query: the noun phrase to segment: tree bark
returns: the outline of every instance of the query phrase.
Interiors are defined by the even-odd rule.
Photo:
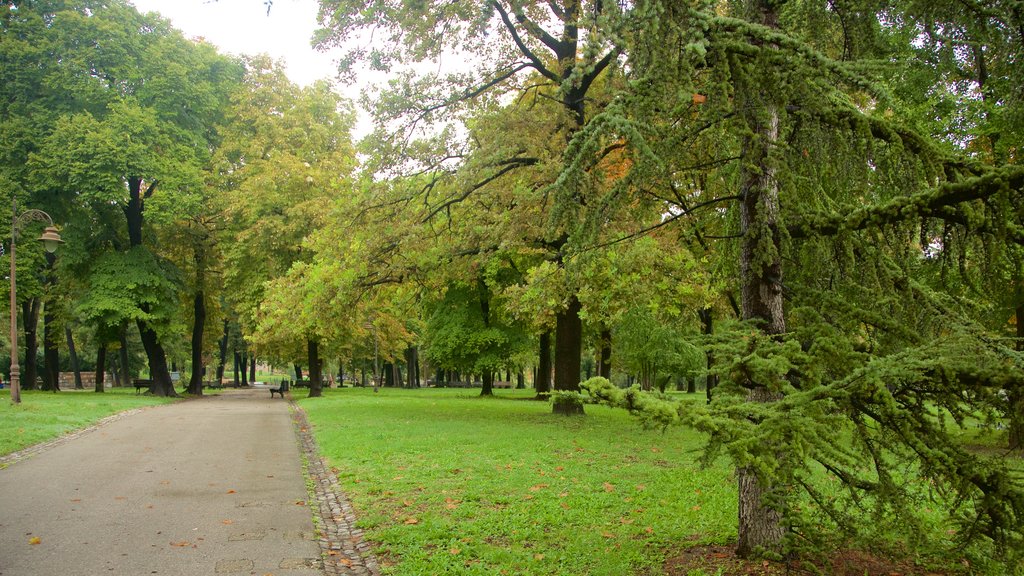
[[[303,371],[301,365],[297,364],[293,364],[295,376],[297,382],[302,380],[303,378]]]
[[[251,354],[249,358],[249,383],[255,383],[257,374],[256,369],[257,361],[254,354]]]
[[[76,390],[83,390],[84,386],[82,381],[79,360],[74,341],[72,331],[69,325],[65,324],[65,337],[69,352],[69,356],[71,367],[74,377],[74,386]]]
[[[482,381],[481,396],[493,396],[494,372],[487,370],[482,375]]]
[[[55,329],[56,319],[52,303],[47,303],[44,309],[44,336],[43,340],[44,348],[44,375],[43,390],[55,392],[60,391],[59,382],[59,355],[57,330]]]
[[[204,368],[202,355],[203,347],[203,337],[206,319],[205,296],[201,289],[194,294],[193,310],[194,316],[191,343],[191,375],[187,393],[201,397],[203,388],[203,374]]]
[[[240,373],[242,361],[241,354],[236,348],[233,352],[233,383],[234,387],[238,388],[241,384]]]
[[[712,374],[712,369],[714,365],[714,354],[709,345],[705,351],[706,361],[706,372],[705,387],[707,403],[712,402],[713,390],[718,385],[718,376]],[[713,312],[711,308],[704,308],[698,313],[702,322],[702,334],[707,337],[713,336]]]
[[[131,385],[132,375],[130,364],[130,358],[128,344],[128,324],[123,324],[119,332],[119,338],[120,344],[119,357],[120,385],[126,387]]]
[[[219,361],[216,373],[216,385],[220,386],[222,383],[226,366],[227,353],[230,330],[230,325],[229,321],[225,319],[223,323],[223,334],[218,344],[219,346]]]
[[[308,397],[321,397],[323,394],[322,390],[321,367],[321,361],[319,356],[318,341],[311,339],[307,339],[307,352],[309,367],[309,374],[310,384]]]
[[[32,298],[21,303],[25,345],[25,360],[22,365],[21,390],[37,390],[37,364],[36,360],[38,352],[37,332],[40,298]]]
[[[248,370],[247,371],[248,364],[249,354],[247,350],[243,350],[240,354],[240,364],[241,386],[245,388],[249,387]]]
[[[516,385],[516,389],[525,389],[525,376],[523,371],[519,370],[516,377],[517,381]]]
[[[779,137],[778,104],[773,101],[769,90],[751,68],[735,70],[737,99],[736,105],[750,130],[743,140],[740,179],[740,255],[741,307],[744,320],[755,320],[767,335],[778,336],[785,332],[782,291],[782,266],[778,220],[780,208],[778,183],[771,159]],[[758,476],[755,467],[740,467],[737,471],[739,497],[738,556],[748,558],[763,552],[781,553],[786,529],[782,517],[785,490],[783,486],[773,485]],[[749,0],[758,23],[770,28],[778,27],[776,4],[769,0]],[[749,402],[769,403],[782,397],[759,382],[747,381],[742,384],[749,390]],[[778,445],[775,456],[781,459],[784,447]]]
[[[546,400],[549,397],[551,389],[551,375],[552,371],[551,360],[551,335],[549,331],[543,331],[539,338],[539,343],[537,375],[535,379],[535,387],[537,398]]]
[[[101,393],[105,391],[104,381],[106,366],[107,345],[105,342],[101,342],[97,349],[95,380],[95,386],[94,391]]]
[[[581,305],[577,297],[573,295],[570,299],[568,307],[556,316],[555,368],[554,389],[559,392],[579,392],[582,345],[582,322],[579,316]],[[556,401],[553,405],[553,412],[558,414],[569,415],[584,413],[581,403],[570,401]]]

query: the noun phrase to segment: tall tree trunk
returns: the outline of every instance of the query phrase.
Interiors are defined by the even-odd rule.
[[[130,364],[130,358],[128,344],[128,324],[125,324],[120,327],[119,334],[119,341],[120,345],[119,356],[119,361],[120,383],[123,387],[131,386],[133,375]]]
[[[600,376],[609,380],[611,379],[611,374],[612,334],[610,328],[603,326],[600,335],[600,344],[599,367],[598,371]]]
[[[226,365],[228,345],[230,330],[230,323],[226,318],[223,323],[223,334],[218,343],[219,349],[219,360],[216,373],[216,385],[219,386],[222,384]]]
[[[394,371],[393,368],[392,363],[386,361],[383,365],[383,371],[384,387],[394,387],[395,385]]]
[[[59,383],[59,361],[58,332],[55,327],[56,319],[52,304],[47,304],[44,309],[44,375],[43,390],[56,392],[60,390]]]
[[[241,382],[240,373],[242,363],[241,352],[236,349],[233,352],[233,386],[237,388],[241,386]]]
[[[149,364],[150,372],[150,378],[154,381],[149,391],[156,396],[177,396],[168,368],[166,355],[158,336],[145,320],[137,319],[137,324]],[[142,232],[144,219],[144,209],[145,199],[151,196],[157,186],[155,181],[143,191],[141,178],[132,175],[128,180],[129,202],[122,208],[126,218],[130,247],[142,246],[143,240]],[[142,311],[146,313],[150,312],[149,306],[145,304],[140,307]]]
[[[205,296],[203,291],[199,290],[194,294],[193,309],[194,319],[192,331],[191,346],[191,374],[188,389],[189,394],[201,396],[203,388],[203,377],[204,367],[202,354],[203,350],[203,337],[206,319]],[[199,258],[197,254],[197,268],[199,265]],[[197,272],[202,273],[201,268]]]
[[[482,381],[481,396],[493,396],[494,372],[487,370],[482,374]]]
[[[517,382],[516,389],[525,389],[525,376],[523,370],[519,370],[516,377]]]
[[[255,383],[256,377],[257,359],[253,353],[249,358],[249,383]]]
[[[297,364],[293,364],[294,371],[295,377],[297,382],[303,380],[303,371],[301,365]]]
[[[249,354],[248,350],[243,350],[240,354],[240,364],[241,386],[245,388],[249,387],[248,370],[247,371],[248,364]]]
[[[706,344],[706,374],[705,387],[707,403],[711,402],[713,395],[713,391],[718,383],[718,374],[712,374],[712,370],[714,365],[714,354],[709,345]],[[714,334],[713,315],[713,310],[710,308],[704,308],[699,312],[699,316],[702,322],[702,334],[707,338]]]
[[[149,391],[154,395],[164,397],[174,397],[178,396],[173,386],[171,379],[166,357],[157,335],[146,323],[141,320],[137,322],[143,346],[149,359],[150,375],[153,382]]]
[[[564,392],[579,392],[582,345],[582,322],[579,316],[581,305],[577,297],[573,294],[567,308],[556,315],[555,367],[554,386],[555,391]],[[566,415],[583,414],[583,405],[573,401],[556,401],[553,405],[553,413]]]
[[[95,380],[95,392],[101,393],[105,391],[104,380],[106,367],[107,345],[105,342],[101,342],[97,349]]]
[[[309,367],[309,374],[310,384],[308,398],[323,396],[321,372],[322,364],[319,354],[318,341],[311,339],[307,339],[307,352]]]
[[[37,356],[38,352],[37,331],[40,301],[38,297],[29,300],[22,302],[22,312],[25,346],[25,361],[22,365],[21,390],[37,390]]]
[[[744,320],[756,320],[766,335],[781,336],[785,331],[782,291],[783,272],[777,219],[780,211],[778,183],[771,158],[779,136],[778,104],[752,65],[740,66],[734,72],[737,97],[736,105],[750,130],[743,140],[740,179],[740,240],[741,307]],[[755,467],[745,465],[737,470],[739,498],[738,552],[739,557],[750,557],[762,551],[776,554],[782,552],[783,542],[787,529],[783,521],[785,487],[771,484],[766,479],[759,477]],[[769,28],[776,28],[778,23],[775,3],[770,0],[748,0],[755,13],[754,21]],[[767,388],[764,383],[749,381],[742,383],[749,391],[749,401],[763,403],[776,402],[782,395]],[[782,460],[785,446],[776,446],[776,457]]]
[[[74,386],[76,390],[83,390],[84,386],[82,380],[79,360],[76,349],[71,328],[68,324],[65,324],[65,337],[69,352],[69,358],[74,378]]]
[[[535,388],[538,399],[547,399],[550,394],[551,388],[551,374],[552,370],[551,361],[551,332],[546,330],[539,336],[539,342],[537,376],[535,379]]]

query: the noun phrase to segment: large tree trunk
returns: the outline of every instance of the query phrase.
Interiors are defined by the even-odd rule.
[[[149,361],[151,384],[150,391],[153,395],[165,397],[174,397],[178,396],[173,384],[164,351],[155,332],[144,321],[138,320],[137,324],[140,332],[140,336]]]
[[[55,327],[56,321],[56,317],[52,310],[52,303],[44,308],[44,377],[43,390],[56,392],[60,390],[59,381],[59,361],[58,332]]]
[[[254,354],[251,354],[249,358],[249,383],[255,383],[256,379],[256,367],[257,361]]]
[[[493,396],[494,372],[487,370],[482,375],[482,381],[481,396]]]
[[[101,342],[97,349],[95,380],[95,392],[99,392],[101,393],[105,391],[104,381],[106,366],[107,344],[105,342]]]
[[[74,388],[77,390],[83,390],[84,386],[82,381],[79,360],[76,349],[73,336],[72,331],[69,325],[65,324],[65,337],[68,348],[71,367],[74,377]]]
[[[233,351],[233,385],[236,389],[241,386],[240,373],[242,362],[242,357],[240,351],[236,350]]]
[[[241,376],[241,386],[246,388],[249,387],[248,370],[247,371],[248,364],[249,354],[247,350],[243,350],[240,355],[240,368],[239,368]]]
[[[551,361],[551,336],[550,332],[545,330],[541,334],[539,338],[538,360],[537,375],[535,379],[535,388],[538,399],[548,399],[551,389],[551,374],[552,370]]]
[[[158,336],[145,320],[140,319],[136,321],[148,360],[150,371],[150,378],[154,381],[149,391],[158,396],[178,396],[173,386],[167,364],[166,356]],[[128,178],[129,202],[122,208],[126,218],[130,247],[142,246],[143,242],[142,232],[144,219],[144,201],[155,191],[156,181],[143,192],[141,178],[133,176]],[[140,307],[144,313],[151,312],[146,304]]]
[[[779,206],[779,189],[771,156],[779,137],[778,103],[773,102],[769,87],[764,85],[751,66],[735,70],[737,100],[736,105],[750,130],[743,143],[740,179],[740,205],[741,247],[740,251],[741,305],[744,320],[755,320],[766,334],[776,336],[785,333],[782,290],[783,273],[778,228]],[[787,531],[782,515],[786,487],[770,484],[758,475],[754,467],[740,467],[737,471],[739,497],[738,556],[749,557],[762,551],[776,554],[782,551],[783,539]],[[777,27],[776,5],[769,0],[750,0],[758,23],[770,28]],[[759,382],[747,381],[742,384],[749,390],[749,401],[766,403],[778,400],[782,396]],[[776,446],[776,457],[783,458],[784,446]]]
[[[22,365],[21,390],[37,390],[37,364],[36,360],[38,351],[37,330],[40,302],[39,298],[33,298],[22,303],[22,312],[25,347],[25,360]]]
[[[123,324],[119,332],[119,344],[120,342],[119,360],[120,385],[126,387],[132,385],[132,371],[130,365],[130,358],[128,344],[128,324]]]
[[[226,366],[228,343],[230,332],[230,325],[229,321],[225,319],[223,325],[223,334],[218,343],[219,349],[219,360],[216,373],[216,385],[220,386],[222,383]]]
[[[47,297],[44,307],[44,335],[43,339],[44,353],[43,389],[49,391],[60,391],[59,376],[60,371],[59,364],[58,332],[56,328],[56,315],[52,298]],[[46,267],[45,283],[47,288],[51,288],[56,282],[53,269],[56,259],[55,253],[45,253]]]
[[[203,335],[205,328],[206,313],[205,302],[205,295],[201,289],[194,294],[193,310],[194,318],[191,342],[191,375],[188,387],[188,394],[202,396],[204,366],[202,354],[203,350]]]
[[[578,392],[580,388],[580,362],[582,351],[582,322],[579,316],[581,305],[575,295],[570,298],[569,306],[556,316],[555,368],[554,389],[559,392]],[[575,414],[583,414],[583,405],[574,401],[556,401],[553,405],[553,413],[568,415]]]
[[[310,384],[308,397],[321,397],[323,394],[322,387],[321,368],[322,366],[318,348],[318,341],[311,339],[307,339],[307,352],[309,367],[309,376]]]

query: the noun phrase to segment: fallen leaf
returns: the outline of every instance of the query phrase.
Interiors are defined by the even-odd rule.
[[[546,555],[542,554],[539,553],[534,555],[534,560],[539,561],[544,559]]]
[[[556,469],[556,471],[563,471],[564,469],[564,467],[562,466],[557,466]]]
[[[229,525],[233,524],[233,520],[227,519],[223,520],[220,522],[225,525]]]
[[[604,490],[609,493],[614,492],[615,488],[611,483],[605,482],[603,485]]]
[[[78,498],[74,499],[71,499],[71,502],[81,502],[82,500]]]
[[[414,504],[414,502],[409,500],[403,500],[402,505],[405,507],[412,507]]]
[[[636,490],[639,491],[644,491],[646,488],[647,487],[643,484],[640,484],[636,485]]]
[[[690,509],[693,511],[699,511],[701,508],[701,506],[699,505],[695,505]]]
[[[353,564],[352,560],[351,560],[347,558],[341,558],[337,561],[341,564],[350,568]]]
[[[460,554],[461,550],[462,549],[456,548],[452,548],[448,551],[453,555],[457,555]]]
[[[570,509],[569,505],[563,501],[558,504],[562,507],[562,508],[567,510]]]
[[[334,550],[330,550],[326,553],[330,556],[336,556],[340,553],[338,551]]]
[[[123,501],[128,499],[127,498],[123,496],[117,496],[116,495],[115,500]]]
[[[612,539],[616,538],[616,535],[612,533],[608,532],[604,532],[603,531],[602,536],[607,539]]]
[[[295,502],[295,505],[300,506],[305,506],[306,502],[301,500]]]
[[[532,492],[536,492],[548,487],[550,485],[546,484],[539,484],[532,486],[528,489]]]
[[[191,546],[191,543],[186,541],[181,541],[177,542],[171,542],[170,545],[176,547],[186,547]]]
[[[231,489],[226,492],[228,494],[235,494],[236,492],[235,490]]]
[[[528,494],[523,497],[524,500],[530,500],[534,499],[534,496],[532,494]]]
[[[419,523],[419,519],[412,517],[407,519],[404,522],[404,524],[409,525],[414,525]]]
[[[649,526],[645,528],[645,532],[648,534],[653,534],[654,531],[652,527]]]
[[[632,524],[635,520],[624,517],[620,517],[620,523],[624,525]]]
[[[707,98],[706,96],[698,93],[694,93],[692,97],[693,104],[702,104],[706,102]]]
[[[658,447],[652,447],[651,450],[652,453],[657,453],[661,451]]]
[[[41,538],[37,536],[34,536],[29,539],[29,544],[32,545],[39,545],[41,542]]]

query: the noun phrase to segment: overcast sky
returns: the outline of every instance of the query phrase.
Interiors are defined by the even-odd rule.
[[[318,79],[333,79],[335,69],[333,63],[334,56],[316,51],[310,46],[310,39],[316,27],[318,0],[274,0],[269,16],[263,0],[130,0],[140,12],[157,12],[167,18],[188,37],[201,37],[219,47],[222,52],[234,54],[253,54],[266,53],[277,59],[285,61],[289,78],[300,85],[308,85]],[[349,98],[356,99],[357,93],[346,93]]]

